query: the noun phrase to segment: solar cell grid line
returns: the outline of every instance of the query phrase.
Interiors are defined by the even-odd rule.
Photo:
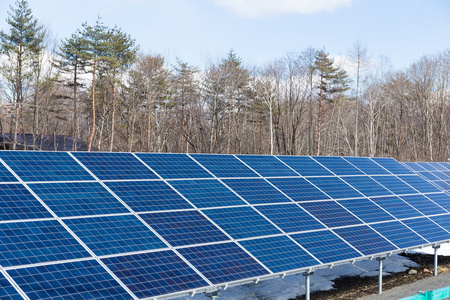
[[[392,192],[391,192],[370,177],[368,176],[347,176],[342,178],[344,181],[364,195],[368,197],[377,196],[381,196],[392,195]]]
[[[426,239],[431,242],[437,242],[446,240],[450,240],[450,233],[441,226],[437,224],[431,219],[427,217],[423,217],[421,218],[401,220],[402,223],[406,225]]]
[[[192,159],[207,170],[217,178],[223,178],[246,177],[261,177],[241,161],[234,156],[230,155],[208,154],[188,154]]]
[[[235,155],[235,157],[246,165],[258,174],[263,177],[286,177],[293,176],[297,177],[301,175],[289,167],[275,156],[247,155]]]
[[[445,171],[449,170],[440,163],[438,162],[429,162],[429,166],[430,165],[436,169],[436,170],[441,171]]]
[[[424,178],[432,181],[439,180],[440,180],[440,178],[436,176],[431,172],[427,171],[420,171],[422,172],[417,172],[418,175]]]
[[[450,197],[448,194],[444,193],[439,193],[435,194],[426,194],[424,195],[433,201],[433,202],[437,204],[441,207],[448,211],[450,211]]]
[[[394,194],[396,195],[415,194],[419,193],[419,192],[403,181],[401,180],[396,176],[387,176],[381,175],[383,176],[371,176],[372,180],[373,179],[390,191]]]
[[[428,171],[436,171],[437,169],[432,166],[432,165],[427,162],[416,162],[416,164],[417,164],[423,168]]]
[[[313,159],[335,174],[336,175],[340,176],[345,175],[364,175],[364,173],[353,165],[341,157],[314,156],[312,156],[312,160]]]
[[[414,174],[414,172],[404,166],[394,159],[390,158],[371,157],[373,158],[369,158],[374,161],[390,172],[395,175],[403,175]]]
[[[7,182],[15,183],[19,182],[19,181],[10,170],[9,166],[7,166],[5,162],[0,158],[0,183]]]
[[[373,161],[369,158],[365,157],[343,157],[343,159],[351,164],[363,172],[364,174],[369,175],[390,175],[391,173],[381,166]]]
[[[29,299],[21,289],[7,273],[0,266],[0,299],[5,300],[25,299]]]
[[[363,224],[362,220],[361,220],[355,216],[344,207],[337,202],[333,200],[329,201],[317,202],[307,202],[299,203],[299,205],[305,209],[318,219],[328,227],[330,228],[361,224]]]
[[[366,223],[370,223],[379,221],[383,221],[394,220],[394,217],[389,213],[376,204],[370,200],[366,198],[357,199],[341,200],[337,202],[342,205],[350,211],[356,216]]]
[[[360,198],[365,197],[354,188],[339,178],[337,177],[310,177],[305,179],[314,185],[314,186],[318,188],[332,199]]]
[[[420,177],[417,175],[409,175],[407,176],[399,176],[397,177],[408,184],[413,187],[421,193],[429,193],[440,192],[440,190],[434,186],[424,179]]]
[[[134,156],[130,153],[117,153],[95,152],[72,152],[73,155],[85,166],[101,180],[115,180],[138,179],[156,179],[159,177],[142,163]]]
[[[416,163],[414,162],[402,162],[401,164],[405,165],[407,167],[413,171],[415,172],[422,171],[426,171],[425,169]]]
[[[331,198],[319,189],[309,182],[304,178],[269,178],[268,181],[294,201],[298,202],[318,200],[327,200]]]
[[[414,195],[400,196],[401,200],[402,199],[409,204],[425,215],[433,215],[446,213],[449,212],[443,209],[443,208],[428,198],[422,195],[418,194]]]
[[[399,197],[394,195],[394,196],[375,197],[371,197],[370,200],[377,204],[396,218],[399,219],[420,217],[425,215]]]
[[[428,174],[430,174],[435,177],[437,177],[436,181],[437,180],[449,180],[450,178],[446,173],[448,172],[434,171],[436,172],[428,172]]]
[[[276,156],[277,158],[302,176],[332,176],[333,174],[328,170],[310,157],[304,156]]]
[[[386,222],[382,223],[370,224],[369,226],[383,236],[384,236],[392,242],[399,248],[407,248],[412,247],[417,245],[426,244],[430,242],[428,241],[405,225],[396,220],[392,222]]]
[[[446,215],[442,215],[430,217],[435,223],[437,223],[446,230],[450,232],[450,214],[444,214]]]

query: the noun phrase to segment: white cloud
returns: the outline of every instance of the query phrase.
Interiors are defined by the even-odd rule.
[[[242,17],[255,19],[260,17],[289,14],[312,14],[322,12],[331,12],[343,6],[349,7],[355,0],[212,0],[215,4],[224,8]]]

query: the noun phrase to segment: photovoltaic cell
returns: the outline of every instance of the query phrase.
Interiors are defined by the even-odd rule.
[[[254,170],[259,174],[264,177],[290,176],[300,176],[298,174],[288,167],[274,156],[249,155],[239,155],[238,158],[240,159]]]
[[[290,156],[277,156],[277,157],[303,176],[329,176],[334,175],[310,157]]]
[[[60,223],[54,219],[49,221],[37,221],[10,223],[0,224],[0,263],[3,267],[31,264],[54,261],[90,257],[89,253],[85,250]]]
[[[427,179],[430,180],[434,181],[435,180],[439,180],[440,178],[436,176],[431,172],[427,171],[422,171],[424,172],[418,172],[418,174]]]
[[[0,182],[18,182],[18,178],[17,180],[16,177],[1,164],[0,165]]]
[[[325,201],[321,202],[315,202],[301,203],[300,205],[303,207],[313,215],[327,226],[331,228],[332,227],[339,227],[343,226],[361,224],[362,222],[355,217],[341,206],[334,201]]]
[[[5,300],[23,299],[20,295],[6,278],[1,274],[0,275],[0,299]]]
[[[433,183],[435,184],[444,191],[450,191],[450,184],[449,184],[445,181],[434,181]]]
[[[373,161],[369,158],[359,157],[344,157],[345,160],[349,162],[363,172],[368,175],[390,175],[390,173],[385,169]]]
[[[354,189],[342,180],[336,177],[312,177],[307,179],[322,191],[332,198],[335,199],[352,198],[363,197],[363,195]]]
[[[32,267],[13,270],[8,270],[8,273],[26,294],[31,299],[103,299],[107,300],[126,299],[133,299],[119,283],[97,262],[93,260],[72,262],[60,264]]]
[[[280,204],[276,205],[265,205],[254,207],[262,213],[285,232],[296,232],[313,230],[326,228],[296,204]]]
[[[276,236],[278,237],[273,237],[241,241],[240,244],[274,273],[287,271],[320,264],[321,263],[292,241],[292,240],[285,236]]]
[[[238,239],[275,234],[280,234],[281,232],[268,221],[265,219],[258,213],[250,207],[235,207],[233,208],[227,208],[206,210],[202,211],[213,221],[230,235],[234,238]]]
[[[424,196],[422,195],[416,194],[418,195],[401,196],[399,197],[409,204],[421,212],[426,215],[430,215],[446,213],[448,212],[446,211],[434,203]]]
[[[348,176],[341,178],[361,193],[368,197],[377,196],[381,196],[392,195],[392,193],[381,185],[371,178],[367,176]]]
[[[438,171],[434,171],[436,172],[428,172],[428,174],[433,174],[431,175],[437,178],[434,180],[449,180],[449,178],[444,172]]]
[[[223,243],[221,244],[217,244],[178,249],[180,250],[178,251],[203,274],[214,284],[229,282],[251,277],[256,277],[270,273],[242,249],[234,243]]]
[[[401,175],[414,174],[414,172],[413,172],[395,160],[391,158],[370,158],[374,161],[395,175]]]
[[[362,198],[364,199],[358,199],[342,200],[338,202],[350,211],[359,218],[365,222],[368,223],[383,221],[394,220],[394,218],[378,206],[372,202],[368,199]]]
[[[438,162],[429,162],[428,164],[435,168],[436,170],[443,171],[447,171],[448,169],[440,163]]]
[[[216,242],[228,240],[230,239],[204,216],[199,211],[180,211],[176,212],[154,213],[141,215],[142,218],[168,242],[173,246],[182,246],[195,244]]]
[[[268,182],[261,178],[256,178],[254,179],[223,179],[222,181],[227,185],[248,202],[251,204],[282,203],[283,202],[293,202],[285,196]]]
[[[365,255],[371,255],[376,253],[392,251],[397,249],[397,248],[380,235],[374,231],[366,225],[362,225],[364,226],[359,226],[343,228],[335,229],[334,231],[361,252]]]
[[[323,263],[327,263],[356,258],[362,256],[357,251],[335,234],[328,230],[321,230],[323,231],[301,233],[290,235],[295,240]]]
[[[106,258],[101,259],[115,275],[139,298],[152,297],[182,291],[208,286],[207,282],[205,281],[177,255],[172,251],[155,252]]]
[[[128,205],[132,209],[137,212],[156,211],[180,209],[191,209],[194,207],[191,205],[169,186],[164,181],[137,181],[133,182],[109,182],[105,183],[108,187]]]
[[[450,196],[447,194],[443,193],[440,193],[436,194],[427,194],[425,195],[437,204],[448,211],[450,211]]]
[[[203,154],[191,154],[192,157],[217,177],[259,177],[256,173],[249,168],[235,157],[231,155],[225,155]]]
[[[247,204],[220,182],[217,180],[178,180],[176,181],[171,181],[170,184],[194,205],[199,208],[243,205]]]
[[[372,228],[395,244],[399,248],[406,248],[411,247],[417,245],[427,244],[427,241],[425,240],[407,227],[398,221],[393,221],[395,222],[390,222],[374,224],[370,225]]]
[[[396,196],[390,196],[386,197],[371,198],[372,202],[373,201],[384,209],[391,214],[397,219],[408,218],[423,216],[421,213],[409,205],[403,200]]]
[[[424,169],[428,171],[436,171],[437,169],[432,166],[432,165],[427,162],[416,162],[416,164],[420,166]]]
[[[137,154],[137,156],[149,166],[164,179],[185,178],[212,178],[213,176],[206,171],[188,156],[185,154],[172,154],[154,153],[150,154],[141,153]]]
[[[419,234],[430,242],[436,242],[450,239],[450,233],[440,227],[428,218],[424,218],[410,219],[406,220],[402,220],[403,223]]]
[[[33,181],[64,181],[87,180],[94,180],[94,178],[86,171],[66,152],[51,152],[29,151],[0,151],[0,156],[22,180],[26,182]]]
[[[110,193],[100,184],[96,182],[68,182],[64,183],[43,183],[29,184],[29,186],[50,208],[60,217],[91,215],[103,214],[126,213],[130,211],[124,206]]]
[[[435,216],[431,217],[432,220],[437,223],[446,230],[449,231],[450,231],[450,214],[445,214],[447,215],[443,215]]]
[[[404,162],[403,164],[408,167],[414,171],[418,172],[419,171],[425,171],[425,169],[416,163],[414,162]]]
[[[150,250],[167,247],[157,236],[138,219],[132,215],[124,215],[120,216],[116,216],[70,219],[63,220],[65,224],[98,256],[129,252]]]
[[[288,196],[295,201],[300,201],[323,200],[330,198],[306,180],[302,178],[270,178],[269,181],[284,193]]]
[[[42,204],[21,184],[2,184],[0,187],[0,220],[4,221],[9,220],[29,219],[48,218],[52,218],[52,216]]]
[[[414,194],[418,193],[418,192],[402,181],[396,177],[394,176],[374,176],[372,178],[395,194],[397,195],[408,194]]]
[[[417,190],[422,193],[427,193],[440,192],[440,190],[428,182],[417,175],[413,175],[411,176],[399,176],[400,179],[404,181],[408,184],[412,186]]]
[[[158,177],[135,157],[130,153],[111,153],[89,152],[73,152],[73,155],[95,175],[101,180],[112,180],[135,179],[157,179]]]
[[[313,158],[332,172],[337,175],[365,175],[362,172],[341,157],[335,157],[315,156],[317,157],[313,157]]]

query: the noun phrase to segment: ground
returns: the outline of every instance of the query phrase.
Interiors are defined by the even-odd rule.
[[[335,279],[333,289],[325,291],[316,292],[311,294],[311,299],[317,300],[352,299],[357,299],[369,295],[378,293],[378,277],[365,277],[353,276],[351,277],[340,277]],[[402,254],[404,256],[415,262],[420,266],[416,267],[412,267],[405,271],[392,274],[393,275],[383,276],[383,290],[387,290],[397,286],[404,285],[415,281],[433,276],[434,256],[435,255],[416,253]],[[450,272],[450,256],[439,256],[438,274]],[[412,269],[417,270],[417,274],[409,275],[408,272]],[[303,296],[290,299],[300,300],[306,298]]]

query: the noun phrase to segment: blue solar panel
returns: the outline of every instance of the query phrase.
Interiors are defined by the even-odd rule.
[[[302,178],[273,178],[268,180],[288,196],[295,201],[300,201],[323,200],[330,198],[306,180]]]
[[[347,241],[357,249],[365,255],[371,255],[376,253],[392,251],[397,249],[396,247],[366,225],[359,226],[336,229],[335,232]]]
[[[394,176],[374,176],[372,178],[395,194],[399,195],[406,194],[415,194],[418,192],[412,188],[408,185],[396,177]]]
[[[320,262],[318,261],[286,236],[273,237],[243,241],[238,242],[274,273],[303,268],[320,264]]]
[[[274,156],[245,155],[239,155],[238,158],[240,159],[259,174],[264,177],[289,176],[300,176],[289,167],[288,167]]]
[[[156,213],[141,215],[141,217],[167,241],[173,246],[181,246],[195,244],[216,242],[228,240],[230,239],[204,216],[200,212],[194,211],[180,211],[176,212]]]
[[[398,248],[406,248],[427,243],[428,242],[414,232],[398,221],[394,221],[396,222],[392,222],[380,223],[371,225],[372,228],[395,244]]]
[[[206,168],[217,177],[259,177],[256,173],[249,168],[235,157],[230,155],[224,155],[202,154],[192,154],[191,156]]]
[[[120,216],[97,217],[91,218],[67,219],[64,221],[75,234],[97,255],[106,255],[129,252],[149,250],[167,247],[157,236],[138,219],[132,215],[124,215]]]
[[[290,156],[278,156],[278,158],[284,162],[297,172],[304,176],[329,176],[333,174],[318,163],[310,157]]]
[[[97,262],[93,260],[84,261],[42,266],[38,266],[13,270],[8,270],[9,274],[30,299],[46,299],[50,300],[57,299],[103,299],[107,300],[126,299],[132,299],[131,295]]]
[[[437,204],[448,211],[450,211],[450,196],[447,194],[443,193],[440,193],[436,194],[427,194],[425,195]]]
[[[447,170],[450,170],[450,163],[448,162],[440,162],[440,165],[444,166]]]
[[[254,237],[281,233],[278,229],[271,224],[258,213],[250,207],[236,207],[232,208],[228,208],[206,210],[202,211],[213,221],[223,229],[230,235],[236,239]]]
[[[434,180],[449,180],[449,178],[444,172],[436,171],[434,172],[428,172],[428,174],[433,174],[431,175],[437,178]]]
[[[130,153],[110,153],[88,152],[74,152],[73,155],[95,175],[101,180],[112,180],[135,179],[156,179],[158,178],[153,172]]]
[[[403,200],[396,196],[389,196],[387,197],[383,197],[371,198],[372,202],[373,201],[384,209],[398,219],[416,217],[423,216],[421,213],[409,205]]]
[[[130,212],[119,201],[100,184],[95,182],[79,182],[71,183],[55,183],[29,184],[29,187],[60,217],[88,215],[104,214],[125,213]]]
[[[367,176],[346,176],[341,179],[345,181],[367,197],[378,196],[388,195],[392,195],[392,193],[381,185],[379,184],[371,178]]]
[[[313,215],[327,226],[330,227],[337,227],[351,225],[361,224],[362,222],[355,217],[341,206],[337,203],[333,201],[325,201],[321,202],[317,202],[301,203],[300,205],[310,212]]]
[[[136,155],[149,166],[157,173],[163,178],[167,179],[182,178],[212,178],[213,176],[206,171],[188,156],[185,154],[167,154],[159,153],[145,154],[141,153]]]
[[[266,205],[254,207],[262,213],[285,232],[296,232],[313,230],[326,228],[296,204],[279,204],[277,205]]]
[[[440,178],[434,175],[434,173],[427,171],[423,171],[425,172],[418,172],[418,174],[426,178],[426,179],[433,180],[439,180]]]
[[[425,169],[418,164],[414,162],[404,162],[403,164],[405,165],[414,171],[425,171]]]
[[[59,222],[55,220],[49,221],[37,221],[10,223],[0,224],[0,265],[5,266],[14,266],[61,260],[82,258],[90,256],[88,252],[83,248]]]
[[[321,230],[323,231],[300,233],[291,235],[292,238],[296,240],[300,244],[323,263],[328,263],[360,257],[361,255],[341,238],[329,230]]]
[[[208,286],[206,282],[176,254],[171,251],[155,252],[131,255],[107,258],[101,259],[108,267],[138,298],[143,298],[156,296]]]
[[[440,192],[440,190],[428,182],[417,175],[412,175],[414,176],[399,176],[400,179],[404,181],[408,184],[412,186],[417,190],[422,193],[427,193]]]
[[[362,197],[364,196],[346,183],[339,178],[335,177],[312,177],[307,179],[333,199],[353,198]]]
[[[247,204],[220,182],[217,180],[178,180],[176,181],[171,181],[170,184],[194,205],[199,208],[243,205]]]
[[[214,284],[234,281],[251,277],[255,277],[268,274],[269,272],[258,263],[254,259],[238,246],[234,243],[221,243],[223,244],[218,244],[179,249],[180,254],[190,261],[200,272]]]
[[[323,165],[332,172],[337,175],[365,175],[362,172],[341,157],[321,157],[317,156],[319,157],[313,157],[314,159]]]
[[[47,218],[51,218],[52,216],[42,204],[21,184],[2,184],[0,187],[0,220],[4,221],[7,220],[30,219]]]
[[[370,158],[374,161],[395,175],[401,175],[414,174],[414,172],[413,172],[404,166],[402,164],[391,158]]]
[[[446,230],[449,231],[450,231],[450,214],[447,214],[443,215],[435,216],[431,217],[432,220],[437,223]]]
[[[344,157],[345,160],[349,162],[356,167],[366,174],[369,175],[390,175],[390,173],[385,169],[373,161],[369,158],[359,157]]]
[[[416,162],[416,164],[420,166],[424,169],[428,171],[436,171],[436,168],[435,168],[430,164],[427,162]]]
[[[450,191],[450,184],[445,181],[434,181],[433,183],[435,184],[444,191]]]
[[[18,182],[18,179],[0,163],[0,182]]]
[[[22,180],[26,182],[31,181],[64,181],[87,180],[93,180],[94,178],[77,163],[68,153],[62,152],[49,152],[27,151],[0,151],[0,156]]]
[[[191,205],[169,186],[165,182],[159,181],[138,181],[134,182],[107,182],[106,185],[132,209],[138,212],[183,209],[191,209],[194,207]]]
[[[446,211],[434,203],[424,196],[422,195],[416,194],[418,195],[401,196],[399,197],[409,204],[421,212],[426,215],[430,215],[446,213],[448,212]]]
[[[248,202],[251,204],[282,203],[283,202],[293,202],[279,191],[269,183],[265,180],[261,178],[256,178],[254,179],[224,179],[223,182],[227,185]]]
[[[342,200],[338,202],[342,205],[363,221],[367,223],[377,222],[384,221],[393,220],[394,218],[368,199],[362,198],[364,199],[358,199]]]
[[[18,292],[5,277],[1,274],[0,275],[0,299],[5,300],[23,299],[22,298]]]
[[[425,218],[421,218],[404,220],[402,222],[430,242],[436,242],[450,239],[450,233],[440,227],[428,218],[424,217]]]
[[[448,169],[440,163],[438,162],[429,162],[429,164],[437,170],[442,171],[448,171]]]

